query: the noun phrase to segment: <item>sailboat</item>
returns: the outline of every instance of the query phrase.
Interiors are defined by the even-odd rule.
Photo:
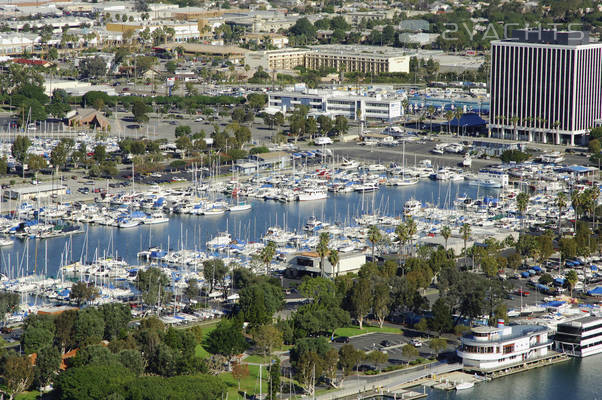
[[[420,181],[416,178],[406,177],[405,174],[405,141],[403,142],[402,155],[402,178],[396,182],[397,187],[398,186],[408,186],[417,184]]]
[[[229,211],[232,212],[237,212],[249,210],[253,207],[250,203],[240,201],[240,197],[238,194],[239,189],[238,188],[238,184],[237,184],[232,193],[233,198],[236,194],[236,200],[237,198],[236,204],[229,207]]]

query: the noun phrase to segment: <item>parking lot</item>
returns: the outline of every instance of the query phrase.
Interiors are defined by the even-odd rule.
[[[403,356],[402,348],[407,344],[413,343],[419,352],[419,356],[425,358],[434,356],[435,352],[428,347],[428,339],[415,337],[415,338],[403,334],[385,333],[370,333],[349,338],[349,344],[353,345],[356,349],[368,352],[375,350],[385,352],[388,356],[388,364],[393,365],[407,364],[411,359]],[[339,341],[335,340],[331,345],[338,350],[346,343],[343,341]],[[456,349],[453,344],[448,344],[448,348],[444,351],[452,351]]]

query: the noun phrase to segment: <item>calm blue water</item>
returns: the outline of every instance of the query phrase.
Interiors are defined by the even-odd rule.
[[[378,212],[385,215],[401,215],[404,202],[412,198],[444,207],[452,203],[457,196],[465,193],[474,198],[477,194],[477,187],[462,183],[443,183],[426,180],[413,186],[397,188],[393,187],[384,187],[378,191],[366,194],[353,193],[330,196],[327,200],[284,204],[278,202],[258,200],[253,201],[253,209],[246,212],[209,217],[201,216],[172,215],[169,223],[122,230],[112,227],[91,225],[83,228],[88,230],[87,246],[85,246],[85,234],[74,235],[72,239],[63,237],[39,241],[30,240],[28,246],[24,241],[16,240],[14,246],[0,250],[0,271],[6,273],[10,258],[12,269],[43,272],[47,270],[50,277],[55,275],[61,263],[61,258],[68,247],[67,260],[93,259],[96,251],[99,256],[108,255],[118,255],[132,264],[136,264],[136,253],[151,246],[157,246],[174,249],[184,248],[191,249],[204,249],[205,243],[219,232],[228,231],[235,238],[247,241],[259,240],[268,227],[276,225],[290,229],[300,231],[308,218],[314,216],[330,222],[353,223],[353,218],[366,213]],[[496,192],[479,189],[478,197]],[[45,261],[46,250],[48,263],[46,268]]]
[[[474,388],[456,393],[436,390],[429,391],[429,400],[527,400],[591,400],[602,399],[602,354],[584,359],[574,359],[558,365],[541,368],[476,385]]]

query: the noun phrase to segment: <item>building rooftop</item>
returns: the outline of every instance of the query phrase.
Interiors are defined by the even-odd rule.
[[[512,340],[528,336],[534,333],[540,333],[550,330],[546,327],[537,325],[513,325],[509,326],[505,326],[501,328],[491,327],[476,327],[471,330],[473,331],[462,338],[463,342],[477,343],[477,344],[506,342]],[[485,334],[488,333],[493,334],[497,332],[499,334],[486,341],[477,339],[471,333],[479,333]]]
[[[389,58],[392,57],[398,57],[407,55],[407,53],[398,48],[383,46],[355,45],[342,45],[334,44],[332,45],[322,45],[310,46],[311,49],[322,54],[335,54],[349,56],[385,57]]]
[[[602,317],[596,316],[588,316],[559,324],[558,326],[568,326],[572,327],[581,328],[585,326],[586,325],[590,325],[594,323],[598,322],[602,323]]]
[[[41,192],[46,192],[50,191],[66,189],[67,186],[59,184],[39,184],[37,185],[30,185],[18,187],[14,187],[9,189],[11,192],[22,195],[27,194],[31,194]]]
[[[589,32],[575,31],[560,31],[552,30],[530,29],[519,29],[517,30],[513,30],[511,36],[507,41],[514,41],[526,43],[541,44],[547,44],[573,46],[586,45],[590,43],[589,38]]]

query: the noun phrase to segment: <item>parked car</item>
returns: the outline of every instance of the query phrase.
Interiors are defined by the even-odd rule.
[[[423,343],[418,339],[412,339],[409,343],[415,347],[422,347]]]
[[[348,343],[350,342],[350,338],[346,336],[338,336],[340,337],[336,337],[333,341],[337,343]]]

